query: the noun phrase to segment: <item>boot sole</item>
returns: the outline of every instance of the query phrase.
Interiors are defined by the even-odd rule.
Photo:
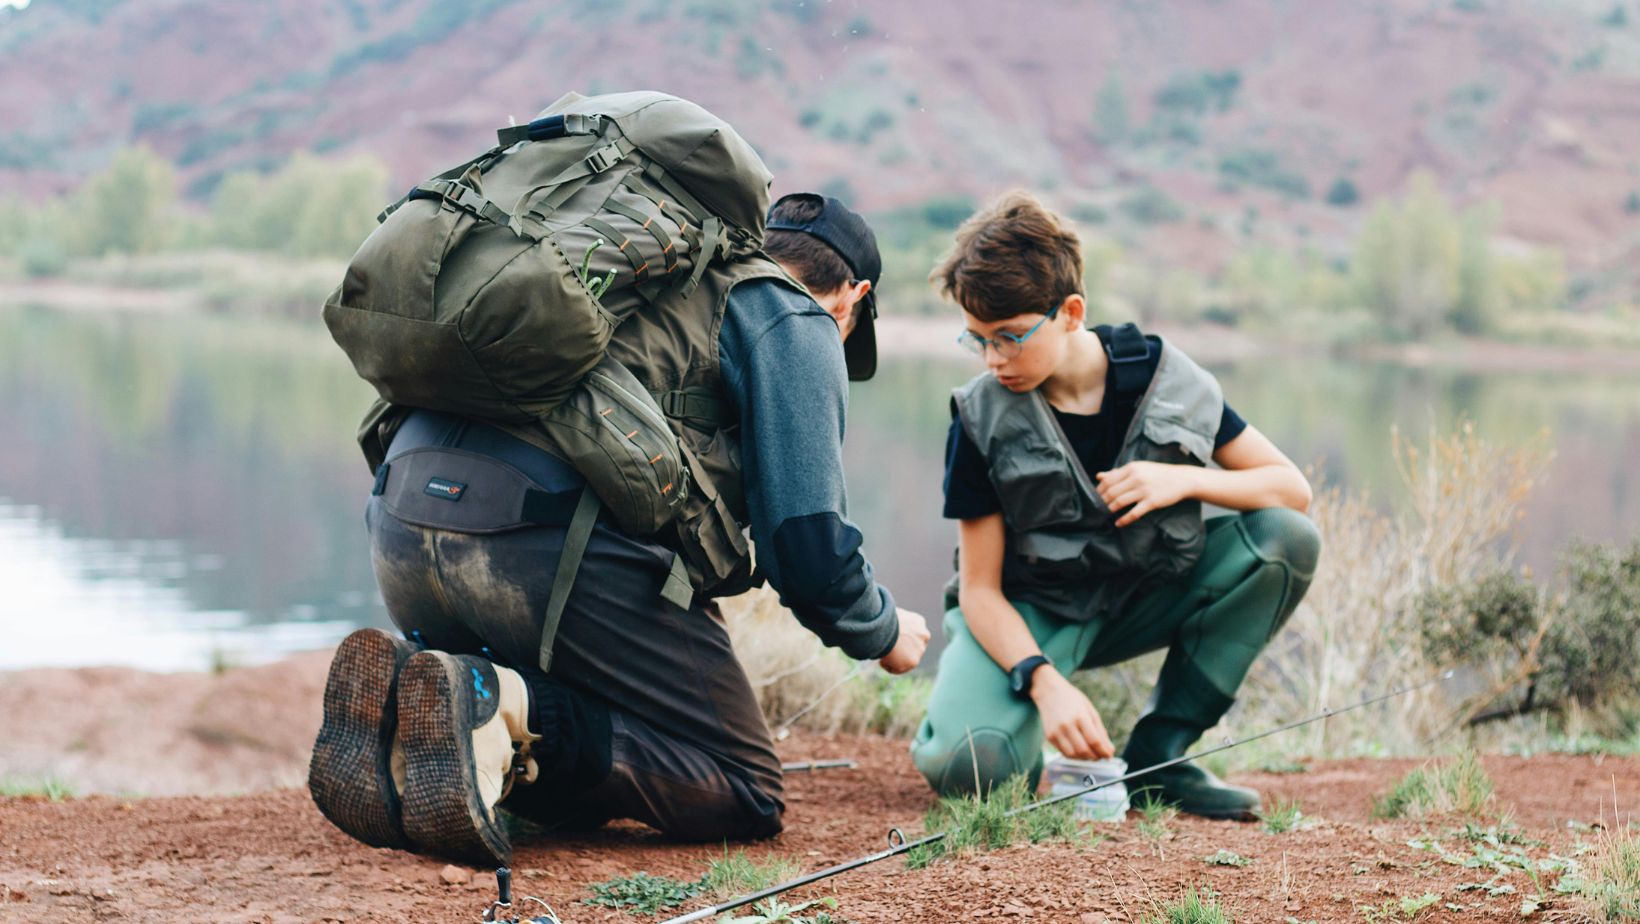
[[[469,718],[472,713],[471,699],[459,662],[432,652],[414,655],[401,673],[398,730],[408,766],[403,802],[404,831],[419,847],[482,866],[510,865],[511,847],[505,834],[488,816],[477,784]]]
[[[413,846],[402,827],[400,801],[392,781],[390,762],[392,739],[396,730],[395,687],[399,671],[414,649],[374,629],[356,631],[341,643],[331,665],[324,692],[323,723],[315,743],[308,776],[310,794],[323,815],[344,832],[370,846],[409,849]]]

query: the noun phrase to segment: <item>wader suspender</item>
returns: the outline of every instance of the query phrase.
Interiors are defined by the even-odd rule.
[[[1150,345],[1135,323],[1130,322],[1113,328],[1105,348],[1109,361],[1113,364],[1116,388],[1120,392],[1132,392],[1141,391],[1149,385],[1146,364],[1151,357]]]

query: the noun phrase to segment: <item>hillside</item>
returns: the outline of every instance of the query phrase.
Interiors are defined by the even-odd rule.
[[[127,144],[144,143],[177,162],[190,193],[202,197],[226,171],[279,164],[291,151],[369,152],[385,160],[402,185],[464,158],[510,118],[524,119],[561,92],[653,87],[689,96],[730,119],[764,151],[782,190],[806,186],[845,193],[873,212],[934,200],[960,215],[971,201],[1016,183],[1043,191],[1087,225],[1104,225],[1131,247],[1175,264],[1211,271],[1247,242],[1336,253],[1376,197],[1400,192],[1411,172],[1427,168],[1459,202],[1496,201],[1502,236],[1565,250],[1571,267],[1602,278],[1631,273],[1640,238],[1640,7],[1630,0],[1207,0],[1006,5],[973,0],[871,5],[856,0],[527,2],[516,0],[287,0],[267,5],[189,0],[37,0],[24,10],[0,10],[0,191],[35,197],[70,186]]]

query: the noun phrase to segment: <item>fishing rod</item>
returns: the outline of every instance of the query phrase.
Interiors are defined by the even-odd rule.
[[[1005,813],[1005,817],[1011,817],[1071,799],[1191,760],[1212,755],[1264,738],[1382,702],[1443,682],[1454,675],[1450,670],[1434,678],[1407,686],[1336,709],[1328,708],[1315,715],[1238,739],[1198,753],[1172,759],[1102,782],[1094,782],[1084,775],[1085,787],[1050,798],[1036,801]],[[898,827],[888,833],[889,849],[862,857],[737,898],[661,922],[661,924],[688,924],[838,875],[943,840],[949,832],[941,831],[910,842]]]
[[[1314,715],[1240,738],[1200,752],[1171,759],[1101,782],[1084,775],[1082,788],[1033,802],[1005,813],[1003,817],[1012,817],[1072,799],[1189,761],[1219,753],[1277,734],[1386,701],[1449,680],[1454,672],[1449,670],[1431,679],[1406,686],[1338,708],[1327,708]],[[730,900],[660,922],[664,924],[689,924],[845,873],[943,840],[950,832],[940,831],[916,840],[908,840],[896,826],[888,832],[888,848]],[[510,919],[490,916],[497,911],[510,908],[510,871],[497,870],[498,882],[504,882],[503,899],[486,912],[485,921],[502,922]],[[530,924],[563,924],[548,908],[548,917],[529,918]]]

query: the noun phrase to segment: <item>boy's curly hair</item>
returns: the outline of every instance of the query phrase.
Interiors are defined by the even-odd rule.
[[[951,299],[971,315],[985,322],[1001,321],[1022,314],[1045,313],[1071,294],[1083,294],[1083,264],[1078,235],[1067,223],[1028,192],[1017,190],[1006,193],[965,221],[957,231],[952,251],[935,267],[929,278],[943,296]]]

